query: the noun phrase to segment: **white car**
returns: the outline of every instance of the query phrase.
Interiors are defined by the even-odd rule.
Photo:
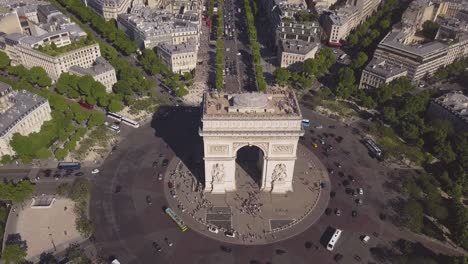
[[[365,244],[366,243],[370,240],[370,237],[366,235],[366,236],[363,237],[362,240]]]
[[[318,129],[322,129],[324,127],[321,125],[319,125],[314,128]]]
[[[225,234],[226,237],[235,238],[236,236],[234,232],[232,231],[226,231]]]
[[[217,229],[215,226],[211,226],[207,228],[209,229],[208,230],[211,232],[216,234],[219,233],[218,227]]]
[[[365,194],[363,193],[363,189],[362,188],[358,188],[358,191],[360,195],[361,195]]]
[[[97,169],[93,169],[91,172],[91,174],[96,174],[100,172],[99,169],[95,168]]]

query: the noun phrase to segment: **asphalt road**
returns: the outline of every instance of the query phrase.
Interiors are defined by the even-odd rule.
[[[386,244],[406,235],[390,224],[379,219],[378,214],[388,206],[381,200],[390,192],[383,187],[388,175],[393,172],[368,155],[367,150],[360,142],[359,127],[344,127],[337,122],[318,115],[307,109],[303,109],[304,117],[310,119],[313,124],[300,143],[310,147],[328,168],[333,168],[335,172],[331,176],[331,188],[336,194],[330,201],[329,207],[333,209],[337,208],[342,211],[342,216],[324,215],[310,228],[296,237],[273,244],[262,246],[249,246],[231,245],[213,240],[190,230],[182,234],[161,209],[167,204],[161,183],[155,179],[155,175],[165,172],[165,167],[158,166],[153,168],[154,161],[160,164],[165,159],[171,160],[175,155],[188,165],[202,161],[202,143],[198,133],[199,108],[162,108],[151,124],[134,130],[119,145],[118,149],[109,157],[101,168],[102,172],[95,178],[95,186],[90,207],[90,216],[96,227],[95,237],[97,250],[101,256],[108,257],[115,256],[123,263],[187,263],[264,263],[293,264],[310,263],[311,257],[318,263],[334,263],[333,256],[338,253],[345,255],[342,263],[354,263],[356,254],[362,259],[362,264],[372,260],[368,249],[378,244]],[[333,252],[327,251],[323,245],[330,228],[339,228],[344,231],[342,237]],[[348,188],[364,188],[363,205],[358,206],[351,195],[346,194],[343,182],[349,175],[353,176],[354,182],[349,182]],[[423,241],[432,249],[442,252],[447,251],[442,245],[428,241]],[[319,137],[324,137],[326,144],[314,149],[313,145]],[[361,235],[371,235],[371,241],[366,245],[359,240]],[[152,245],[154,241],[163,247],[163,252],[156,252]],[[170,247],[164,242],[166,237],[175,245]],[[351,217],[351,210],[359,212],[357,217]],[[329,144],[334,148],[328,152],[324,150]],[[320,130],[313,127],[319,124],[323,125]],[[339,144],[337,140],[339,135],[343,138]],[[151,200],[151,204],[147,204],[147,195]],[[202,171],[194,174],[202,175]],[[336,163],[340,163],[340,169]]]

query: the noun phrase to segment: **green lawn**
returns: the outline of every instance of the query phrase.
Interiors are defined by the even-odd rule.
[[[344,103],[339,101],[323,100],[321,104],[323,107],[329,109],[329,110],[334,112],[343,117],[350,117],[359,115],[354,111],[354,110],[350,108]]]

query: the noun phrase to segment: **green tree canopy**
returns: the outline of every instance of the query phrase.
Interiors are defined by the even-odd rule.
[[[16,202],[22,202],[28,198],[33,194],[35,190],[35,186],[29,181],[27,180],[23,180],[16,184],[10,183],[6,183],[0,182],[0,199],[5,200],[10,200]]]
[[[424,22],[422,26],[422,32],[425,37],[432,40],[433,39],[434,39],[436,35],[439,28],[438,24],[437,23],[430,20],[428,20]]]
[[[8,65],[9,67],[10,61],[10,60],[7,54],[1,51],[0,52],[0,69],[5,69]]]
[[[275,79],[275,80],[278,84],[283,86],[287,84],[291,76],[291,73],[285,68],[277,68],[274,73]]]
[[[27,255],[26,250],[18,245],[7,245],[4,250],[3,252],[2,259],[6,264],[18,264],[23,263]]]
[[[29,71],[27,79],[32,84],[36,84],[42,87],[50,86],[51,84],[51,80],[49,76],[48,76],[46,72],[42,67],[39,67],[35,66],[37,67],[32,67]]]

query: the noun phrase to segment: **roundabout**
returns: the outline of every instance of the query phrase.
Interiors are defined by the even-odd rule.
[[[176,158],[171,164],[173,168],[166,173],[164,184],[166,197],[168,204],[190,228],[208,237],[229,243],[252,245],[257,244],[268,244],[289,238],[301,233],[317,221],[324,211],[328,203],[330,193],[328,173],[320,162],[311,151],[304,147],[300,146],[294,174],[293,187],[294,191],[283,194],[278,194],[260,191],[254,179],[238,163],[236,170],[236,180],[238,187],[236,191],[222,194],[205,193],[200,182],[181,161]]]
[[[343,149],[324,157],[319,149],[314,150],[309,130],[297,145],[297,154],[292,193],[278,194],[260,191],[258,172],[250,172],[248,153],[240,155],[236,161],[236,192],[216,193],[202,192],[204,180],[203,151],[203,139],[198,135],[201,117],[199,108],[168,107],[159,109],[151,123],[137,129],[121,130],[122,139],[113,153],[106,159],[94,181],[95,186],[90,203],[90,217],[95,227],[94,245],[98,254],[106,258],[116,257],[121,263],[138,264],[168,263],[183,264],[235,264],[240,263],[303,264],[310,263],[311,257],[324,264],[333,263],[333,254],[326,250],[322,240],[329,227],[339,227],[346,231],[344,241],[348,246],[340,248],[368,254],[362,246],[350,238],[366,232],[370,229],[379,230],[378,215],[364,211],[370,205],[364,204],[357,218],[350,218],[351,210],[357,209],[351,198],[340,193],[330,200],[330,192],[340,190],[340,179],[325,172],[339,158],[344,172],[354,174],[357,182],[361,182],[363,177],[358,171],[365,171],[358,164],[363,157],[376,170],[380,170],[377,163],[373,163],[366,158],[366,150],[351,133],[351,128],[340,128],[345,139],[346,149],[355,151],[356,155],[348,156]],[[190,227],[183,233],[164,211],[168,206]],[[335,122],[306,111],[306,118],[328,125],[339,126]],[[332,217],[322,214],[327,207],[340,208],[348,216]],[[236,232],[235,238],[228,237],[223,233],[230,228]],[[375,185],[362,185],[370,196]],[[217,234],[207,229],[214,226],[219,230]],[[162,252],[155,249],[154,242],[161,246]],[[250,150],[248,145],[237,151]],[[206,206],[196,206],[202,204],[204,197]],[[337,143],[330,141],[338,150]],[[158,180],[160,173],[164,179]],[[229,207],[229,211],[221,207]],[[376,190],[377,195],[382,191]]]

